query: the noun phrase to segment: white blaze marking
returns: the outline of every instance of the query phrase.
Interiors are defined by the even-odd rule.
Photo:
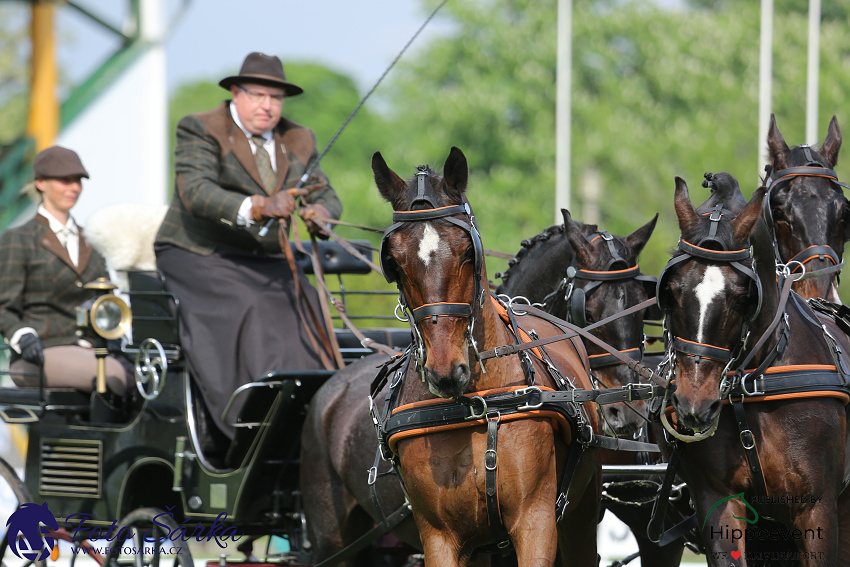
[[[703,342],[703,336],[706,312],[709,306],[715,297],[721,294],[725,286],[725,281],[722,270],[716,266],[708,266],[705,272],[703,280],[695,287],[695,291],[700,307],[700,315],[697,342]]]
[[[425,227],[422,239],[421,238],[418,254],[419,258],[423,261],[426,267],[429,265],[432,253],[438,250],[440,242],[439,236],[436,230],[432,227],[431,223],[427,223]]]

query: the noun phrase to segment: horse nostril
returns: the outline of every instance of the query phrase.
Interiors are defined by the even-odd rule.
[[[459,383],[465,383],[469,378],[470,374],[469,365],[462,363],[456,366],[452,371],[452,378]]]
[[[712,421],[720,410],[722,405],[722,401],[718,399],[712,402],[709,406],[707,415],[708,419],[705,421]]]

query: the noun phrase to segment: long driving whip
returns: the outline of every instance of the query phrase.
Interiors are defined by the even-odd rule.
[[[443,0],[434,10],[409,40],[367,93],[361,100],[338,130],[318,157],[309,164],[305,172],[301,177],[295,187],[297,189],[303,187],[309,178],[314,169],[318,166],[322,158],[326,155],[340,135],[381,82],[425,27],[448,0]],[[271,226],[277,219],[271,218],[266,223],[259,231],[259,236],[264,237],[267,233]]]

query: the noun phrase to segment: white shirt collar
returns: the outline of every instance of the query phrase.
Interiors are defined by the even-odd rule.
[[[70,214],[67,224],[64,225],[58,220],[45,208],[43,204],[40,204],[37,211],[41,215],[47,219],[51,230],[55,233],[65,230],[67,233],[74,234],[79,234],[78,226]]]

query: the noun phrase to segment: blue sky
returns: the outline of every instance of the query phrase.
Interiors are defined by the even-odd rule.
[[[320,63],[353,77],[364,95],[429,15],[421,0],[370,0],[366,3],[346,0],[207,0],[161,0],[167,29],[166,46],[167,81],[169,92],[184,83],[200,79],[217,79],[237,72],[245,55],[254,50],[279,55],[284,62],[297,60]],[[116,38],[71,8],[63,7],[57,10],[56,24],[59,61],[63,71],[74,83],[84,78],[116,47]],[[119,28],[129,3],[125,0],[79,0],[80,4]],[[411,47],[410,53],[449,28],[445,20],[441,20],[438,14]]]

